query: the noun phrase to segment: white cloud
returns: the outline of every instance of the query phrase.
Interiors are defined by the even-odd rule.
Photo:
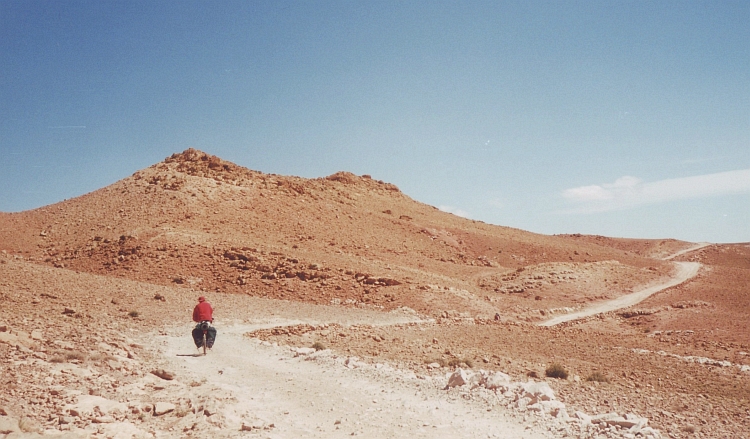
[[[445,212],[454,214],[454,215],[465,218],[469,218],[469,213],[459,208],[453,207],[454,206],[440,205],[442,206],[438,206],[438,209]]]
[[[586,213],[626,209],[641,205],[661,203],[673,200],[716,196],[750,192],[750,169],[725,172],[649,182],[644,182],[636,177],[626,176],[619,178],[614,183],[584,186],[564,190],[562,194],[564,198],[579,206],[565,212],[572,213]]]

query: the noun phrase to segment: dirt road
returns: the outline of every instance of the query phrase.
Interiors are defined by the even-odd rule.
[[[330,438],[358,436],[367,437],[420,438],[486,437],[491,438],[533,438],[551,437],[535,426],[525,425],[522,419],[514,418],[502,407],[488,408],[473,401],[450,395],[441,389],[446,383],[446,377],[417,377],[413,372],[398,370],[386,365],[371,365],[344,357],[338,357],[327,350],[301,356],[291,348],[276,346],[243,336],[246,332],[263,327],[259,325],[221,326],[216,346],[206,357],[178,356],[197,352],[189,336],[190,326],[174,328],[156,340],[170,368],[183,377],[191,377],[207,388],[213,386],[225,394],[219,398],[228,401],[221,410],[224,421],[221,437],[240,437],[242,424],[256,426],[255,431],[268,438]]]
[[[611,300],[603,302],[589,308],[576,312],[556,317],[541,323],[540,326],[553,326],[558,324],[624,308],[634,305],[644,300],[654,294],[665,289],[675,286],[693,277],[697,274],[701,264],[696,262],[675,262],[677,268],[677,272],[669,281],[656,285],[648,287],[636,292]]]
[[[663,258],[665,260],[670,260],[687,253],[704,248],[713,244],[706,242],[702,242],[704,243],[698,243],[693,246],[690,247],[677,252]]]

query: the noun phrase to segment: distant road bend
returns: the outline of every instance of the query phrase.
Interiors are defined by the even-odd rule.
[[[645,289],[611,300],[603,302],[577,312],[559,316],[540,323],[539,325],[548,327],[557,325],[566,322],[576,320],[595,315],[620,309],[629,307],[641,302],[656,293],[665,289],[678,285],[695,276],[699,271],[701,264],[697,262],[674,262],[677,268],[677,273],[671,279],[664,283],[645,288]],[[710,243],[702,243],[663,258],[665,260],[669,260],[675,257],[710,245]]]

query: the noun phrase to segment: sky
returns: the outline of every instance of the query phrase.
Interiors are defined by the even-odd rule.
[[[414,199],[464,217],[545,234],[577,233],[634,238],[672,238],[695,242],[750,242],[750,2],[744,1],[317,1],[70,1],[0,0],[0,212],[28,210],[88,193],[191,147],[261,172],[316,178],[344,170],[388,181]]]

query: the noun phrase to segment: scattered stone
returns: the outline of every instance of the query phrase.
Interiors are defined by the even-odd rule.
[[[175,377],[174,373],[167,371],[163,369],[156,369],[150,372],[156,376],[165,380],[173,380]]]
[[[173,411],[176,407],[174,404],[166,402],[158,402],[154,404],[154,415],[159,416],[160,416]]]

